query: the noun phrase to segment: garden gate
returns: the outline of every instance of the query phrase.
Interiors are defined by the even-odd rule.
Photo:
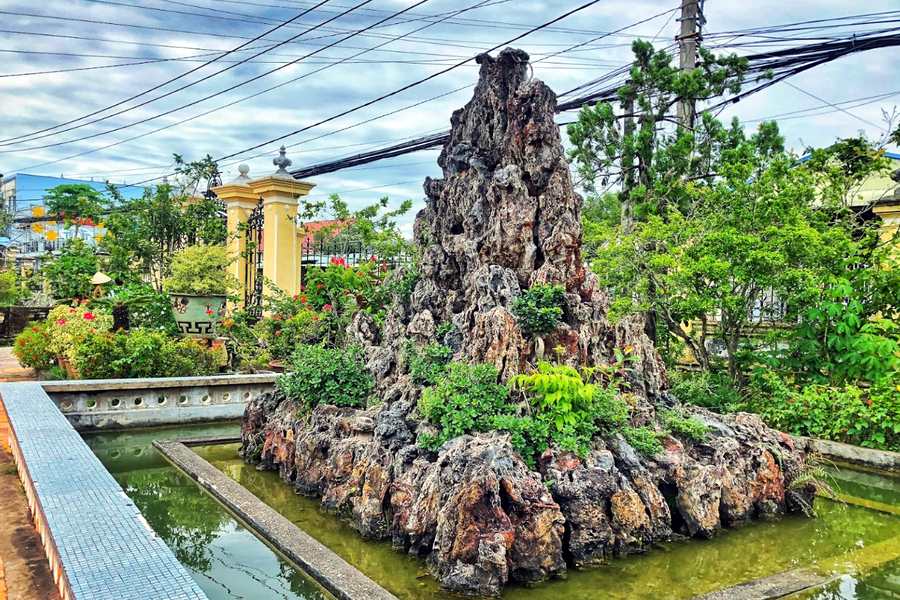
[[[262,315],[263,293],[263,253],[264,249],[263,228],[264,224],[263,201],[261,197],[258,204],[249,214],[244,232],[246,250],[243,287],[244,293],[244,307],[248,315],[253,319],[259,319]]]

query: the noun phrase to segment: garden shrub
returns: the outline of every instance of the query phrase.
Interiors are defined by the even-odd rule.
[[[111,311],[115,306],[123,306],[128,316],[128,327],[133,329],[140,328],[161,331],[170,335],[177,335],[179,331],[172,308],[171,299],[167,294],[161,293],[148,284],[140,283],[132,283],[112,289],[109,297],[92,302],[92,306],[101,306]]]
[[[523,392],[530,403],[532,424],[522,432],[526,440],[531,437],[522,454],[529,458],[539,455],[551,444],[584,456],[590,449],[591,441],[598,432],[609,431],[622,426],[627,422],[629,412],[627,404],[617,396],[617,385],[604,386],[587,382],[594,372],[589,369],[581,370],[565,365],[540,362],[535,373],[517,375],[509,382],[512,389]],[[502,423],[508,428],[511,424],[505,418]]]
[[[661,411],[662,421],[667,431],[673,435],[683,437],[696,442],[702,442],[706,440],[709,434],[710,428],[705,424],[696,418],[691,416],[687,416],[676,410]]]
[[[375,385],[372,376],[366,369],[361,350],[357,347],[343,348],[328,348],[321,345],[300,345],[291,359],[291,371],[279,377],[275,386],[289,398],[300,403],[310,410],[320,404],[329,404],[338,406],[365,407]]]
[[[445,372],[453,354],[452,349],[445,345],[437,343],[432,343],[419,349],[410,341],[406,348],[406,358],[411,378],[415,383],[425,385],[434,385]]]
[[[50,286],[53,297],[60,300],[88,298],[93,288],[90,282],[91,278],[98,271],[98,262],[93,249],[86,244],[82,239],[76,238],[67,243],[56,258],[42,268],[43,273]]]
[[[420,444],[434,451],[448,440],[467,433],[493,431],[508,432],[513,446],[530,467],[534,467],[536,458],[552,444],[583,456],[589,451],[591,441],[596,434],[617,430],[627,422],[629,411],[627,404],[618,397],[616,385],[604,386],[586,382],[585,378],[591,374],[590,370],[583,372],[568,366],[542,362],[535,373],[520,375],[510,380],[510,387],[497,383],[498,373],[494,365],[450,363],[435,385],[424,390],[419,401],[419,411],[426,420],[439,427],[439,434],[420,437]],[[522,393],[529,406],[509,402],[510,388]]]
[[[627,426],[622,428],[621,432],[626,441],[637,451],[648,456],[653,456],[663,451],[663,447],[659,439],[659,434],[653,429],[649,427],[633,427]]]
[[[900,452],[900,389],[895,382],[885,382],[865,389],[849,383],[841,386],[817,385],[808,385],[796,390],[790,387],[775,374],[759,374],[755,380],[756,390],[747,408],[758,414],[771,426],[792,434],[825,439],[873,448]]]
[[[707,371],[683,371],[673,370],[671,374],[671,391],[680,401],[704,407],[721,413],[732,412],[739,409],[742,404],[742,398],[740,393],[735,387],[730,377],[723,373],[714,373]]]
[[[479,364],[451,363],[436,385],[424,389],[418,403],[419,412],[429,422],[439,427],[439,433],[434,436],[423,436],[420,442],[426,448],[435,450],[449,440],[467,433],[488,431],[494,429],[494,417],[509,412],[510,408],[507,404],[509,389],[498,382],[499,376],[497,369],[491,364]]]
[[[171,266],[171,274],[163,282],[163,289],[167,292],[202,296],[215,295],[224,295],[238,287],[238,281],[226,270],[233,260],[228,255],[226,247],[215,245],[196,245],[184,248],[174,253]]]
[[[565,295],[564,288],[560,285],[535,284],[520,294],[513,302],[512,311],[523,331],[529,334],[540,335],[552,332],[557,328],[563,313],[562,307]]]
[[[215,374],[218,370],[218,358],[215,351],[206,347],[199,341],[189,338],[172,338],[161,332],[143,329],[134,329],[127,332],[95,332],[86,336],[73,352],[73,364],[80,377],[84,379],[199,376]]]
[[[75,350],[89,334],[107,331],[112,327],[113,320],[111,315],[106,311],[100,308],[89,309],[84,303],[76,306],[61,305],[53,308],[49,313],[46,321],[49,340],[48,351],[57,357],[71,358]]]
[[[47,323],[30,323],[15,339],[12,352],[21,365],[39,370],[47,370],[55,364],[55,356],[49,349],[50,337],[47,331]]]

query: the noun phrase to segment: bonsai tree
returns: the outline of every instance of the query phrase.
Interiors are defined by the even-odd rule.
[[[227,272],[227,268],[232,261],[224,246],[212,245],[198,245],[187,247],[174,253],[171,268],[171,275],[164,280],[163,285],[165,291],[174,294],[201,296],[220,296],[236,289],[238,284],[234,276]]]

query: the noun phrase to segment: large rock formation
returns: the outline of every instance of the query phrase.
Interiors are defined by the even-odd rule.
[[[480,56],[480,79],[472,100],[453,115],[451,137],[438,160],[445,177],[425,182],[427,205],[416,218],[415,238],[422,251],[420,276],[410,297],[396,301],[381,332],[361,312],[349,331],[364,348],[382,401],[376,408],[360,410],[322,405],[306,416],[293,401],[272,393],[249,404],[242,424],[243,456],[261,468],[274,469],[300,493],[321,497],[323,506],[346,518],[364,537],[391,540],[397,548],[426,558],[440,584],[455,592],[495,595],[510,581],[534,582],[563,572],[568,567],[595,564],[614,556],[646,550],[653,543],[680,535],[705,537],[748,520],[799,509],[810,497],[810,489],[790,487],[804,462],[789,437],[769,429],[755,416],[744,414],[722,416],[699,409],[682,409],[706,423],[713,432],[707,441],[696,444],[668,437],[664,452],[653,458],[640,455],[619,435],[597,440],[585,458],[550,448],[541,458],[537,471],[530,470],[501,434],[480,434],[451,440],[435,454],[419,448],[415,438],[428,427],[418,420],[415,409],[420,392],[406,373],[403,345],[434,341],[441,324],[454,325],[441,341],[455,350],[457,360],[494,363],[504,379],[527,368],[548,348],[563,345],[567,359],[576,364],[609,364],[615,348],[629,347],[636,360],[629,365],[630,384],[636,398],[631,417],[634,425],[656,424],[656,407],[677,402],[666,393],[665,369],[637,319],[613,326],[606,319],[607,299],[581,261],[580,197],[574,192],[554,117],[556,97],[545,84],[528,78],[526,53],[507,49],[496,58]],[[524,335],[510,311],[512,300],[529,285],[548,282],[565,286],[564,323],[552,334],[536,340]]]

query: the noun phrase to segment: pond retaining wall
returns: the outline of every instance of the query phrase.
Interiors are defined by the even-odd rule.
[[[239,419],[243,414],[246,404],[258,395],[273,390],[276,373],[168,378],[53,381],[39,383],[76,430],[83,431],[157,426]]]

